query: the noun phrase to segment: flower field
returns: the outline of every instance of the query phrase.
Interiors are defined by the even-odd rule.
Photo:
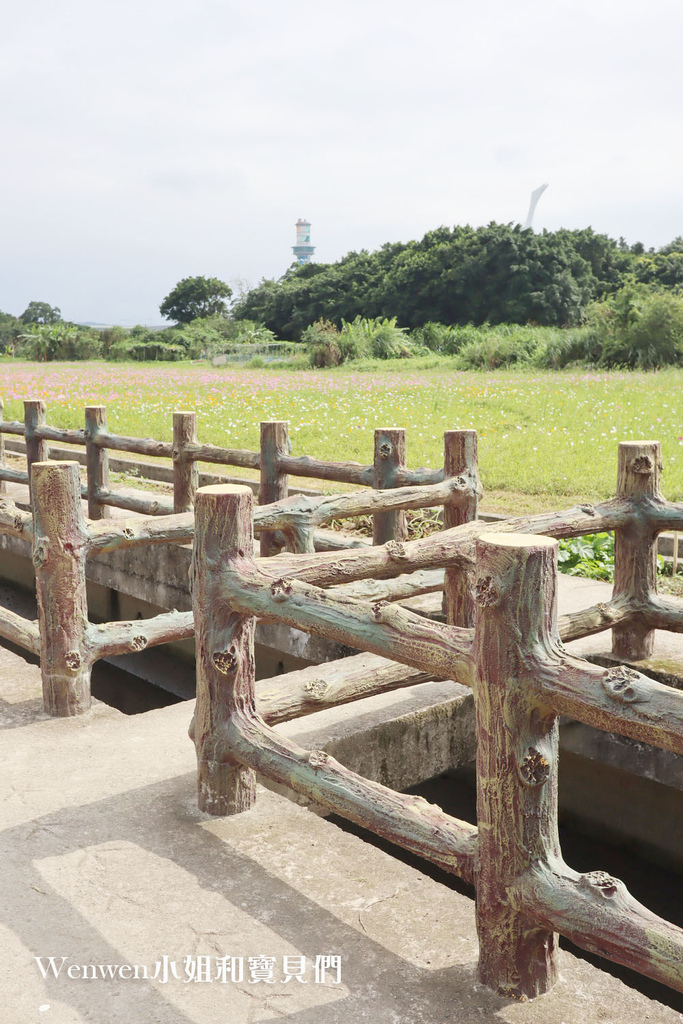
[[[409,466],[438,466],[442,460],[443,429],[471,426],[479,431],[481,474],[485,490],[520,495],[597,499],[613,495],[616,475],[616,450],[619,439],[660,439],[663,449],[665,494],[672,500],[683,500],[683,370],[673,369],[656,373],[618,372],[457,372],[433,360],[404,364],[399,372],[374,366],[365,372],[341,368],[331,371],[248,370],[192,364],[35,363],[0,361],[0,395],[5,401],[5,419],[23,418],[22,399],[43,397],[48,403],[48,422],[57,426],[82,427],[84,405],[105,404],[110,428],[121,434],[170,439],[172,410],[196,410],[199,440],[240,448],[258,448],[260,419],[289,419],[294,453],[340,460],[372,461],[373,429],[378,426],[406,426]]]

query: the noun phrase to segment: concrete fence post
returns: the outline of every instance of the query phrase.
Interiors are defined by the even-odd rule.
[[[445,530],[477,519],[480,487],[478,472],[478,457],[477,434],[474,429],[463,430],[452,430],[444,432],[444,478],[462,476],[472,488],[472,492],[465,502],[456,505],[445,505],[443,515]],[[474,569],[474,565],[470,569],[451,567],[445,570],[444,598],[443,607],[447,623],[469,628],[474,625],[475,609],[473,597]]]
[[[198,465],[187,453],[186,446],[197,442],[196,425],[196,413],[189,411],[175,411],[173,415],[173,472],[174,494],[174,513],[182,513],[192,511],[198,484]]]
[[[4,434],[0,432],[0,466],[4,469],[6,466],[5,447]],[[7,482],[4,480],[0,480],[0,494],[6,493],[7,489]],[[4,401],[0,398],[0,420],[4,420]]]
[[[618,461],[617,497],[633,501],[633,513],[627,525],[615,531],[615,568],[613,600],[625,599],[631,605],[645,604],[657,588],[657,534],[650,524],[642,506],[650,500],[661,501],[660,480],[662,467],[660,443],[655,441],[631,441],[619,443]],[[654,630],[636,619],[624,625],[616,625],[612,631],[612,653],[618,660],[637,661],[649,658],[653,652]]]
[[[260,484],[258,501],[260,505],[271,504],[288,496],[288,474],[280,472],[279,461],[280,456],[290,454],[291,450],[288,421],[265,421],[260,423]],[[276,554],[282,549],[275,532],[270,531],[260,534],[260,555],[264,557]]]
[[[194,741],[198,760],[198,798],[200,810],[215,815],[228,815],[247,810],[255,801],[255,774],[252,769],[242,766],[226,752],[225,727],[232,717],[255,710],[254,617],[233,612],[221,589],[221,575],[235,558],[253,559],[252,494],[250,488],[239,486],[208,486],[197,490],[195,508],[195,533],[191,574],[196,644],[197,700],[191,735]]]
[[[558,542],[547,537],[491,534],[477,541],[475,655],[477,670],[476,690],[478,862],[476,908],[480,947],[479,980],[500,993],[517,998],[537,996],[551,988],[556,976],[556,935],[534,924],[509,898],[510,886],[532,865],[560,858],[557,824],[557,783],[558,729],[556,716],[537,707],[526,684],[533,670],[534,651],[551,642],[557,631],[555,605]]]
[[[40,639],[41,670],[45,711],[50,715],[64,717],[78,715],[90,707],[90,663],[86,643],[88,620],[85,570],[87,550],[87,525],[82,511],[78,462],[33,462],[31,473],[33,500],[34,534],[33,564],[35,569]]]
[[[388,427],[374,430],[374,488],[385,489],[397,486],[397,474],[406,468],[406,433],[404,428]],[[378,513],[373,516],[373,545],[382,545],[393,539],[400,541],[405,540],[407,535],[405,512],[401,510]]]
[[[46,441],[36,436],[36,428],[45,425],[47,416],[46,403],[42,400],[26,400],[24,404],[25,437],[27,468],[29,480],[29,492],[32,500],[32,478],[31,467],[36,462],[46,462],[49,457],[49,449]]]
[[[111,517],[111,509],[100,502],[100,493],[109,489],[109,457],[107,449],[96,444],[95,440],[98,434],[107,431],[106,406],[86,406],[85,412],[86,457],[88,516],[90,520],[100,520]]]

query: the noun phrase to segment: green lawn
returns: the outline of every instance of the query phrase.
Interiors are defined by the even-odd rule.
[[[124,434],[171,439],[171,412],[176,409],[197,411],[199,440],[232,447],[257,448],[260,419],[289,419],[294,452],[335,460],[371,461],[375,426],[406,426],[409,466],[436,466],[442,463],[442,436],[445,429],[473,426],[479,433],[480,469],[489,507],[511,512],[564,506],[579,498],[595,500],[614,494],[618,440],[655,439],[662,441],[665,495],[672,500],[683,500],[683,369],[671,369],[655,373],[570,371],[556,372],[532,371],[456,372],[444,356],[411,360],[368,363],[322,371],[247,370],[201,364],[32,363],[0,360],[0,394],[5,400],[5,419],[22,418],[22,399],[44,397],[48,404],[48,422],[60,426],[82,426],[85,404],[105,404],[111,429]]]

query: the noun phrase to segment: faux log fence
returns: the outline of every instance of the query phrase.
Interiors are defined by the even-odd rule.
[[[69,716],[84,712],[90,705],[90,677],[92,665],[99,658],[138,651],[149,647],[194,636],[193,613],[170,612],[134,622],[112,622],[94,625],[88,621],[86,590],[86,558],[92,553],[158,543],[187,543],[194,538],[194,513],[127,519],[86,520],[82,509],[78,462],[32,462],[31,481],[33,513],[24,512],[7,499],[0,499],[0,533],[32,541],[38,608],[38,623],[3,608],[0,612],[0,636],[40,655],[45,711],[53,716]],[[292,551],[313,552],[313,537],[316,527],[337,517],[452,504],[458,506],[471,502],[472,488],[469,479],[459,475],[437,484],[311,498],[299,494],[256,509],[254,529],[262,535],[278,529],[291,541]],[[391,668],[381,674],[380,689],[408,684],[404,673]],[[343,681],[336,696],[339,704],[348,698]],[[304,708],[312,702],[302,697],[292,707]]]
[[[446,433],[447,479],[437,484],[319,497],[296,495],[254,509],[254,531],[263,537],[278,532],[286,538],[293,553],[277,555],[272,563],[273,574],[331,588],[338,597],[353,601],[369,599],[389,617],[392,602],[443,589],[447,622],[468,628],[473,622],[472,576],[476,538],[492,530],[568,537],[601,530],[615,530],[617,538],[615,586],[612,600],[560,618],[560,635],[565,641],[612,628],[615,654],[627,661],[649,657],[654,628],[683,631],[682,602],[656,595],[654,567],[657,534],[662,530],[683,528],[683,505],[665,502],[659,491],[659,445],[655,442],[627,442],[619,446],[619,494],[611,501],[492,524],[473,521],[479,489],[476,467],[476,437],[471,430]],[[81,510],[77,463],[35,463],[34,517],[0,498],[0,532],[33,541],[39,608],[39,625],[4,609],[0,614],[0,635],[42,656],[46,711],[58,715],[78,714],[89,706],[89,671],[95,659],[192,636],[193,616],[171,612],[137,623],[107,623],[94,627],[83,618],[87,554],[156,543],[189,543],[194,537],[194,512],[164,516],[86,521]],[[313,540],[316,528],[334,518],[371,513],[385,515],[443,503],[446,522],[466,520],[426,540],[407,542],[391,540],[384,545],[315,555]],[[352,690],[343,684],[326,694],[325,705],[353,699]],[[309,691],[298,696],[299,707],[312,709]],[[392,686],[408,685],[406,677],[394,672]],[[46,558],[49,550],[61,552],[62,561]],[[458,476],[449,475],[464,464],[468,468]],[[390,646],[383,653],[393,658]]]
[[[654,628],[683,631],[682,602],[656,595],[653,560],[658,532],[683,528],[683,505],[665,502],[659,491],[660,458],[658,442],[628,442],[620,445],[618,497],[597,506],[583,505],[565,511],[511,519],[496,525],[472,520],[479,491],[476,469],[476,438],[472,430],[446,433],[447,472],[465,464],[470,469],[437,484],[319,497],[297,495],[254,509],[254,531],[262,536],[277,532],[285,536],[293,553],[277,555],[272,564],[272,573],[327,587],[346,600],[369,599],[391,615],[391,603],[421,594],[444,590],[447,623],[468,627],[473,623],[472,577],[476,539],[491,530],[569,537],[602,530],[615,530],[617,567],[613,599],[560,618],[560,635],[565,641],[612,628],[614,653],[626,661],[649,657]],[[85,558],[91,553],[157,543],[189,543],[195,534],[193,512],[156,517],[86,521],[80,507],[77,463],[39,463],[34,517],[0,498],[0,532],[33,540],[38,593],[41,603],[38,625],[9,611],[0,612],[0,635],[36,653],[45,650],[43,674],[46,710],[53,715],[76,714],[88,708],[90,667],[97,658],[120,654],[193,635],[192,616],[169,612],[140,623],[87,624],[82,612],[85,590]],[[466,520],[429,539],[409,542],[390,540],[385,545],[313,555],[315,528],[334,518],[371,513],[387,514],[443,503],[445,521]],[[352,691],[341,684],[338,700],[332,687],[324,703],[353,699]],[[60,566],[44,557],[50,546],[65,557]],[[298,706],[311,709],[310,694],[301,693]],[[66,634],[73,642],[64,646],[61,619],[67,617]],[[395,672],[393,686],[408,685],[404,677]],[[59,643],[52,643],[52,633],[61,635]],[[62,591],[67,594],[63,609],[60,605]]]
[[[173,412],[173,442],[164,442],[149,438],[128,437],[110,433],[107,428],[106,408],[102,406],[85,407],[85,429],[56,428],[47,424],[47,405],[41,398],[24,401],[24,422],[2,420],[3,404],[0,400],[0,488],[7,481],[30,484],[31,464],[48,460],[48,441],[86,447],[87,483],[81,491],[88,501],[88,515],[91,520],[108,518],[112,507],[147,515],[164,515],[191,511],[198,482],[197,462],[260,470],[260,503],[270,504],[288,496],[288,475],[341,482],[378,489],[439,483],[449,476],[468,475],[475,491],[479,491],[476,461],[476,433],[472,431],[469,445],[448,436],[461,435],[462,431],[447,432],[444,468],[407,470],[405,429],[401,428],[382,428],[375,431],[375,454],[373,464],[367,467],[354,462],[335,463],[292,454],[288,422],[278,421],[261,423],[261,442],[259,452],[198,443],[195,412],[183,411]],[[108,450],[169,459],[173,461],[174,498],[150,500],[118,493],[110,488]],[[375,514],[374,543],[383,543],[389,539],[404,540],[405,518],[399,510]],[[27,471],[19,471],[6,467],[4,457],[4,434],[24,436],[26,443]],[[263,555],[276,553],[283,545],[276,533],[265,533],[261,542]],[[476,514],[476,493],[472,494],[468,508]]]
[[[586,948],[683,992],[683,931],[648,911],[629,894],[622,882],[599,870],[579,875],[563,862],[557,823],[558,715],[566,715],[592,726],[683,754],[683,692],[656,682],[630,667],[600,668],[568,654],[561,641],[557,616],[557,541],[548,537],[484,528],[479,522],[459,526],[425,540],[333,555],[282,555],[258,562],[253,558],[252,493],[247,487],[218,486],[197,491],[192,583],[197,647],[197,704],[190,732],[197,751],[199,808],[214,815],[236,814],[254,805],[256,771],[476,884],[476,914],[480,945],[480,981],[509,997],[533,997],[549,990],[556,978],[557,931]],[[293,700],[284,675],[279,693],[260,703],[254,676],[254,618],[265,617],[370,652],[361,673],[365,696],[371,676],[387,672],[387,658],[429,678],[454,678],[474,690],[477,727],[477,826],[452,817],[418,797],[402,795],[351,772],[322,750],[305,750],[272,729],[265,721],[292,715]],[[619,495],[611,502],[545,518],[546,529],[564,536],[585,530],[586,519],[617,531],[622,567],[615,599],[630,609],[617,627],[618,644],[628,624],[636,624],[639,645],[647,644],[651,626],[662,626],[662,612],[651,592],[650,550],[659,528],[683,521],[683,507],[665,504],[657,488],[659,462],[654,442],[621,445]],[[473,628],[437,623],[381,600],[365,601],[349,594],[350,581],[457,564],[465,557],[475,564]],[[322,678],[307,684],[324,700],[327,666],[317,667]],[[680,630],[683,625],[680,602],[668,619]],[[336,591],[328,588],[342,577],[349,581]]]

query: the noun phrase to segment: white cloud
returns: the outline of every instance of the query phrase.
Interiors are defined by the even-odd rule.
[[[32,298],[49,300],[74,319],[154,322],[160,300],[182,275],[205,273],[228,279],[280,275],[290,262],[296,218],[310,218],[319,259],[336,259],[346,251],[416,236],[440,224],[524,220],[531,189],[550,181],[536,213],[535,227],[586,227],[656,246],[683,232],[680,44],[683,10],[669,0],[584,2],[426,0],[342,0],[331,6],[311,0],[201,0],[193,6],[178,1],[28,0],[0,13],[0,99],[3,158],[0,162],[0,308],[19,313]]]

